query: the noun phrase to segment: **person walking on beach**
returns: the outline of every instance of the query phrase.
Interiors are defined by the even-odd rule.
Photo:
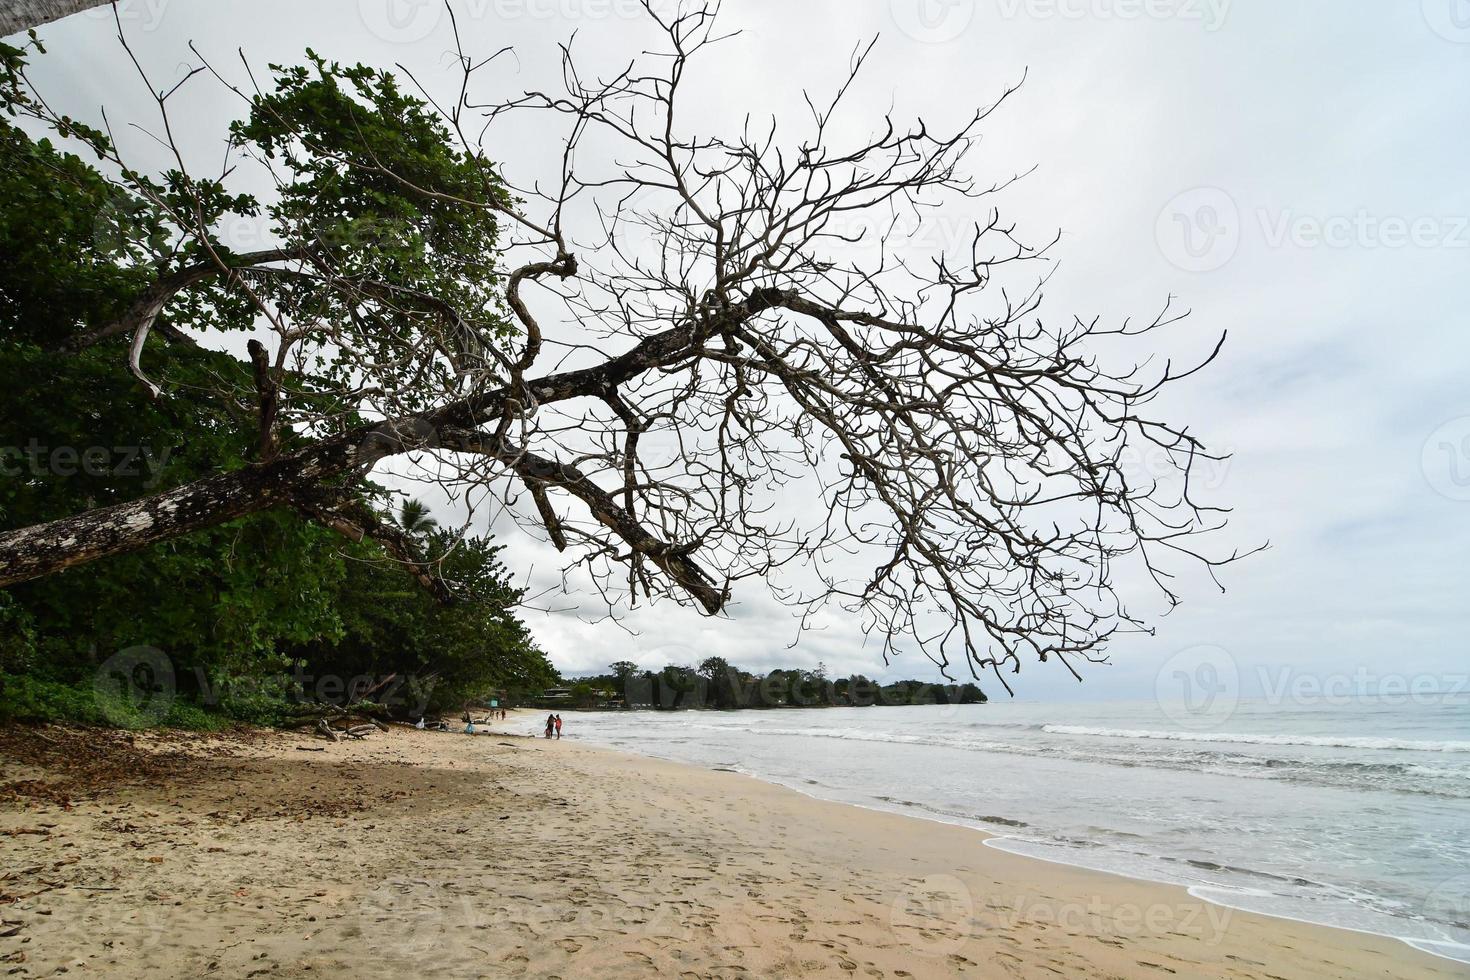
[[[545,737],[548,739],[552,738],[554,726],[555,726],[555,714],[548,716],[545,727]]]
[[[555,717],[555,737],[559,740],[561,736],[562,726],[562,719],[558,713]]]

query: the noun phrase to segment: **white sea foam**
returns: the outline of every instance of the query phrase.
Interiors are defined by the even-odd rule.
[[[1042,729],[1049,734],[1076,736],[1093,736],[1114,738],[1271,745],[1290,745],[1372,750],[1411,751],[1446,753],[1470,753],[1470,741],[1438,741],[1375,737],[1319,736],[1296,734],[1273,735],[1269,734],[1213,732],[1161,731],[1103,728],[1065,725],[1047,725]]]

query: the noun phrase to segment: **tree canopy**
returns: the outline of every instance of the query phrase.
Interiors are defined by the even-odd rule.
[[[0,713],[41,716],[77,710],[74,702],[49,704],[57,690],[90,683],[101,662],[120,650],[150,645],[167,655],[183,694],[245,719],[268,720],[296,697],[344,700],[344,684],[318,685],[322,677],[413,678],[396,708],[451,706],[509,684],[541,686],[555,675],[514,611],[522,597],[490,541],[445,534],[418,501],[403,501],[390,548],[368,538],[352,540],[290,507],[274,507],[0,591]],[[199,262],[203,246],[173,243],[166,216],[141,193],[130,195],[85,160],[0,118],[0,282],[0,369],[15,382],[0,389],[0,528],[27,527],[249,467],[266,454],[300,447],[310,438],[284,425],[262,446],[255,410],[240,400],[254,390],[254,365],[189,340],[184,326],[207,319],[212,328],[247,329],[254,314],[225,289],[204,285],[160,313],[140,351],[151,367],[147,381],[136,376],[107,337],[107,327],[151,292],[161,268]],[[423,252],[381,244],[339,225],[346,255],[411,268]],[[401,559],[407,548],[455,582],[457,603],[445,607],[423,589]],[[8,119],[33,107],[19,88],[24,52],[3,48],[7,85],[0,94]],[[361,481],[332,490],[352,513],[372,515],[389,503],[383,488]],[[291,398],[317,398],[310,378],[285,364],[271,368]],[[329,205],[338,216],[371,211],[339,202]],[[106,156],[106,137],[75,127]],[[177,176],[151,186],[163,201]],[[167,396],[148,398],[151,383]]]

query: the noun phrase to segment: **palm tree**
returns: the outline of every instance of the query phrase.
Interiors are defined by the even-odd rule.
[[[418,500],[408,499],[402,503],[397,520],[398,526],[408,537],[421,544],[438,526],[437,521],[430,514],[427,505]]]

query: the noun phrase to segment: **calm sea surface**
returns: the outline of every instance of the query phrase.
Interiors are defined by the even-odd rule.
[[[1404,938],[1424,950],[1470,962],[1470,695],[1429,702],[1382,700],[1304,706],[1243,702],[1213,730],[1180,730],[1175,714],[1152,703],[1052,704],[1010,702],[974,706],[750,711],[567,713],[567,735],[656,757],[737,770],[829,799],[976,827],[1002,837],[991,845],[1046,859],[1190,886],[1197,895],[1225,905]]]

